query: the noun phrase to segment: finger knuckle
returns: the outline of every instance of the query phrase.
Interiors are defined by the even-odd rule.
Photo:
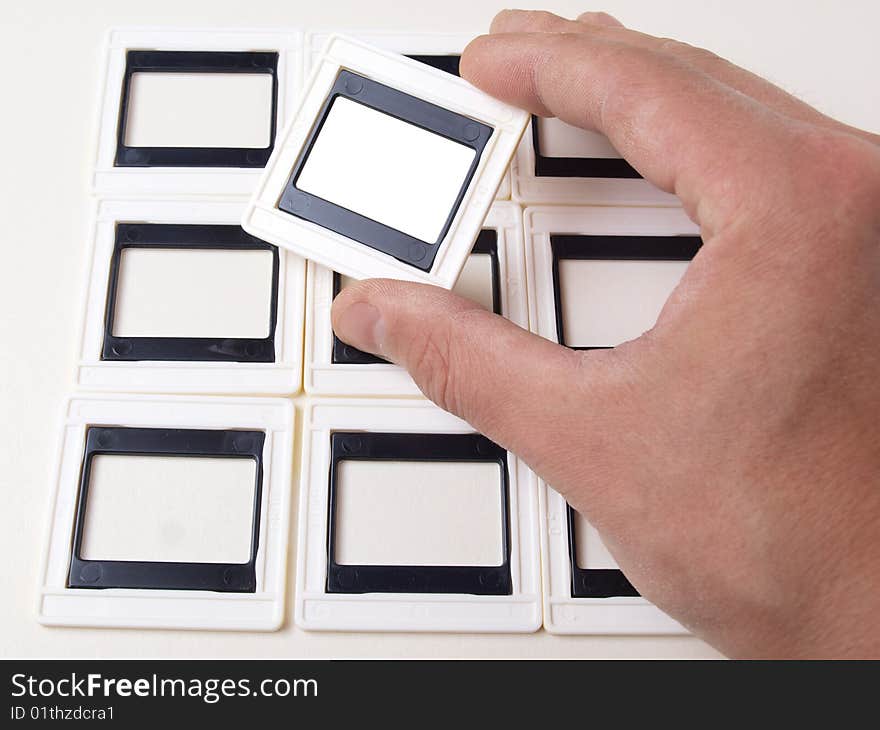
[[[600,23],[607,24],[619,25],[619,23],[615,17],[609,13],[602,11],[595,11],[582,14],[582,19],[592,19]]]
[[[725,60],[713,52],[707,49],[689,44],[672,38],[661,38],[657,49],[662,53],[675,56],[699,66],[706,66],[726,64]]]
[[[542,10],[529,10],[523,11],[522,19],[524,20],[524,24],[537,30],[541,28],[552,27],[558,24],[559,18],[552,13]]]
[[[453,339],[449,328],[445,326],[427,328],[411,345],[410,368],[424,394],[438,405],[445,410],[456,410],[458,400],[452,364]]]
[[[657,50],[662,53],[667,53],[677,55],[687,44],[672,38],[665,37],[658,39]]]
[[[708,49],[683,43],[682,42],[680,52],[683,57],[687,61],[702,68],[720,68],[728,65],[728,61]]]
[[[863,210],[877,212],[880,208],[880,154],[874,146],[853,135],[812,126],[801,131],[798,142],[804,151],[810,175],[818,181],[824,197],[828,202],[838,205],[844,204],[850,210]]]

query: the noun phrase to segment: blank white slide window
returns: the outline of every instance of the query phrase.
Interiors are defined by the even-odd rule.
[[[95,454],[91,461],[85,517],[79,557],[85,560],[203,563],[247,563],[251,556],[256,481],[256,461],[246,458]]]
[[[538,145],[542,156],[557,158],[618,159],[622,157],[606,137],[598,132],[585,130],[562,121],[557,118],[537,118],[538,132]]]
[[[499,566],[504,561],[503,512],[500,465],[492,462],[457,462],[344,460],[338,463],[337,475],[335,559],[341,565],[482,566]]]
[[[493,277],[493,262],[491,254],[477,253],[472,253],[467,260],[453,291],[460,296],[470,299],[489,311],[493,311],[494,302]]]
[[[438,241],[467,177],[476,154],[472,148],[344,97],[337,97],[329,111],[295,183],[298,189],[430,244]]]
[[[273,76],[266,73],[135,72],[131,76],[123,144],[129,147],[233,148],[267,149],[271,141],[273,101]]]
[[[115,337],[183,337],[264,338],[269,336],[273,289],[273,253],[266,250],[182,249],[127,247],[121,253],[112,329]]]
[[[560,259],[558,263],[559,275],[559,293],[565,344],[570,347],[612,347],[636,338],[653,327],[667,299],[677,285],[687,268],[689,261],[667,261]]]
[[[575,519],[574,523],[576,552],[576,564],[579,569],[607,569],[618,568],[618,565],[602,540],[597,530],[579,513],[575,511],[574,515]]]

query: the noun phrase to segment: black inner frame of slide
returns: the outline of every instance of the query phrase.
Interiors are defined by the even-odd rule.
[[[566,343],[563,324],[562,292],[560,287],[559,262],[566,259],[583,260],[648,260],[689,261],[695,256],[702,244],[701,237],[692,235],[672,236],[601,236],[570,234],[561,235],[550,235],[553,262],[552,267],[555,312],[558,342],[573,349],[582,350],[609,348],[592,346],[571,346]],[[638,596],[639,592],[619,569],[586,569],[579,566],[577,560],[577,540],[574,509],[567,505],[567,518],[572,597],[595,598]]]
[[[119,223],[116,225],[114,249],[111,261],[105,312],[102,360],[131,361],[169,361],[275,363],[275,337],[277,321],[279,277],[279,252],[276,247],[252,236],[236,225],[193,224]],[[268,333],[265,338],[132,336],[115,336],[113,332],[122,255],[127,248],[182,250],[270,251],[273,256]]]
[[[623,158],[550,157],[542,154],[539,136],[539,118],[533,114],[531,122],[531,131],[533,147],[535,158],[535,177],[580,178],[639,178],[643,177]]]
[[[270,51],[237,52],[221,51],[179,51],[129,50],[126,54],[126,64],[123,78],[117,128],[117,143],[114,163],[116,167],[208,167],[259,168],[264,167],[270,156],[275,143],[278,100],[278,52]],[[191,147],[142,147],[128,146],[125,141],[129,113],[132,103],[131,80],[134,73],[179,73],[270,74],[272,81],[272,96],[268,146],[261,148]]]
[[[116,588],[186,590],[251,593],[256,591],[256,560],[259,543],[260,510],[263,478],[263,449],[266,434],[261,431],[114,427],[104,426],[89,426],[86,435],[67,584],[69,588],[105,589]],[[132,561],[124,560],[87,560],[80,557],[89,495],[89,485],[93,456],[105,454],[186,457],[216,457],[254,460],[256,474],[249,560],[242,564]]]
[[[327,593],[431,593],[489,595],[512,595],[509,482],[507,452],[501,447],[480,434],[333,432],[331,436],[331,457],[329,479],[327,565]],[[366,461],[465,462],[480,462],[497,463],[500,467],[499,497],[502,501],[502,563],[497,566],[431,566],[339,564],[336,559],[338,468],[340,462],[354,460]]]

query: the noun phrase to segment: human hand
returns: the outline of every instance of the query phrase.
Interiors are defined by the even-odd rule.
[[[880,656],[880,152],[880,137],[837,123],[763,80],[700,49],[630,31],[605,14],[587,14],[572,22],[547,13],[504,11],[495,18],[490,35],[474,39],[461,58],[461,74],[480,88],[522,108],[603,133],[644,178],[679,197],[705,241],[650,332],[613,350],[573,351],[537,337],[449,292],[432,287],[389,280],[369,280],[343,290],[333,305],[333,326],[340,339],[406,367],[425,395],[518,455],[591,521],[626,574],[641,593],[718,649],[733,656]]]

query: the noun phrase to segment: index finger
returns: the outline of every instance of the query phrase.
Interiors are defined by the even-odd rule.
[[[677,194],[708,235],[725,224],[744,201],[731,196],[731,181],[755,182],[740,186],[758,205],[766,200],[765,184],[768,169],[787,160],[790,166],[794,145],[792,121],[667,54],[593,34],[575,33],[499,33],[475,38],[461,57],[461,75],[488,93],[541,116],[555,116],[570,124],[600,131],[643,176],[662,189]]]

